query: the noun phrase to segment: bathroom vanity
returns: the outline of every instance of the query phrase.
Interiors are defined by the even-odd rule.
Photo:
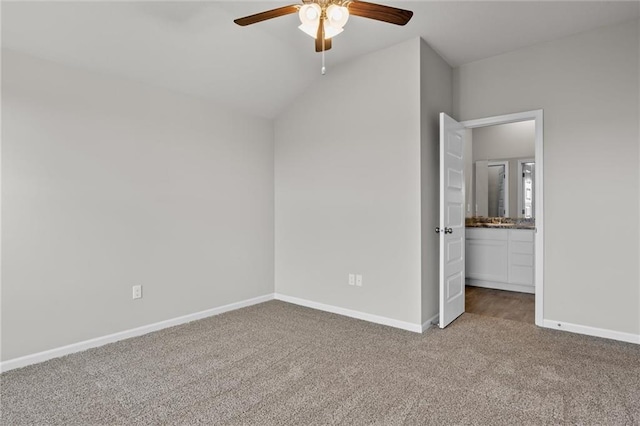
[[[535,293],[534,270],[534,230],[532,226],[520,227],[514,224],[496,225],[486,224],[482,226],[466,227],[465,264],[467,285],[489,288],[529,293]]]

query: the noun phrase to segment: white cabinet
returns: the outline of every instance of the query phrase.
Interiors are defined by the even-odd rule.
[[[465,254],[466,262],[466,277],[487,281],[508,282],[508,230],[502,229],[466,228],[466,250]]]
[[[506,229],[466,228],[466,250],[465,255],[466,281],[468,285],[522,292],[534,293],[534,231],[526,229]]]
[[[532,230],[523,230],[515,229],[509,231],[509,283],[520,285],[534,286],[534,236]]]

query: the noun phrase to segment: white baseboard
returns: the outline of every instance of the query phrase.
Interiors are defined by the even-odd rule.
[[[0,362],[0,372],[8,371],[14,369],[46,361],[51,359],[97,347],[110,343],[142,335],[170,327],[217,315],[230,311],[273,300],[274,294],[269,294],[194,313],[119,332],[112,334],[52,349],[45,351],[16,358],[2,362]]]
[[[535,294],[535,285],[525,285],[505,283],[489,281],[467,278],[465,282],[466,285],[471,286],[484,288],[501,290],[534,294]]]
[[[438,324],[439,318],[439,314],[437,314],[435,315],[422,324],[422,332],[434,326],[437,326]]]
[[[545,319],[543,324],[545,328],[549,328],[558,330],[562,330],[574,333],[604,338],[636,344],[640,344],[640,335],[610,330],[575,324]]]
[[[418,333],[421,333],[423,329],[421,324],[416,324],[376,315],[339,307],[311,301],[299,298],[276,293],[275,295],[275,299],[290,303],[323,311],[337,314],[370,322],[388,326]]]

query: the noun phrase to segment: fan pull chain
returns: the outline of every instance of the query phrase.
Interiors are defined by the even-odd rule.
[[[322,63],[321,74],[324,75],[325,75],[326,70],[325,63],[325,40],[323,37],[322,42]]]

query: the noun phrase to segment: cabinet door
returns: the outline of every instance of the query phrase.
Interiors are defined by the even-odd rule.
[[[481,230],[486,232],[468,235],[466,242],[466,275],[468,278],[487,281],[504,282],[508,282],[508,239],[506,230]]]

